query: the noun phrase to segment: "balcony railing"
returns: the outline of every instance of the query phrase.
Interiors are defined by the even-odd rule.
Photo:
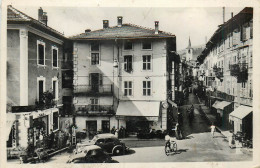
[[[114,115],[115,113],[113,109],[113,106],[111,105],[75,105],[75,111],[76,115],[81,116],[100,116],[104,115],[105,116],[110,115]]]
[[[240,63],[236,64],[231,64],[230,67],[230,75],[236,77],[237,79],[237,81],[238,83],[245,82],[248,80],[248,64],[246,63]]]
[[[109,84],[111,85],[75,85],[74,88],[74,94],[77,95],[83,94],[86,95],[86,94],[89,95],[94,95],[92,96],[98,95],[96,96],[101,95],[108,95],[108,96],[112,95],[113,91],[113,85]]]
[[[208,96],[212,96],[223,100],[230,101],[234,101],[235,97],[232,95],[230,95],[224,92],[216,91],[208,91],[207,94]]]
[[[215,74],[215,75],[218,79],[223,80],[223,68],[217,67],[216,64],[213,68],[213,70]]]

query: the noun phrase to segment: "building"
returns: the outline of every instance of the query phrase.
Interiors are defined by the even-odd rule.
[[[116,26],[109,27],[109,20],[103,20],[103,29],[92,31],[88,28],[84,33],[70,37],[73,41],[74,65],[74,98],[76,122],[79,131],[87,131],[89,138],[98,131],[109,132],[112,127],[119,129],[122,125],[129,132],[137,132],[138,129],[147,129],[151,128],[158,129],[167,129],[167,116],[168,98],[172,99],[172,65],[167,64],[174,56],[174,51],[176,51],[176,36],[159,30],[159,22],[155,21],[155,29],[144,28],[136,25],[123,23],[123,17],[118,17]]]
[[[203,81],[205,87],[209,88],[207,93],[208,97],[206,101],[207,105],[215,109],[217,117],[221,126],[226,129],[232,129],[236,132],[241,131],[247,134],[248,137],[252,137],[252,102],[253,98],[252,85],[252,78],[253,62],[252,64],[253,55],[252,51],[253,47],[253,8],[246,7],[235,16],[231,15],[231,19],[219,26],[219,27],[207,43],[206,47],[198,58],[198,62],[200,63],[200,68]],[[245,125],[244,119],[247,121]]]
[[[11,6],[8,6],[7,13],[7,125],[6,138],[8,151],[17,148],[25,148],[30,145],[35,146],[41,134],[48,135],[51,130],[55,131],[59,130],[59,113],[62,106],[62,94],[61,66],[63,55],[63,44],[66,39],[61,33],[47,26],[48,19],[47,14],[41,7],[38,11],[38,20],[34,19]]]

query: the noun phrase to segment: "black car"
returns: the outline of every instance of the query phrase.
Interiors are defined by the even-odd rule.
[[[94,137],[91,141],[85,142],[86,143],[77,144],[77,147],[76,152],[81,152],[83,147],[91,145],[96,145],[100,147],[106,152],[110,154],[117,155],[119,155],[126,154],[124,153],[130,149],[122,142],[117,138],[116,138],[114,134],[99,134],[95,136]]]
[[[112,159],[107,153],[102,150],[99,146],[95,145],[89,145],[91,146],[86,146],[84,147],[82,152],[74,155],[70,157],[68,163],[118,163],[117,161],[113,160]]]

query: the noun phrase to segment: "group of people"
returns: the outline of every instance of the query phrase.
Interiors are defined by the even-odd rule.
[[[126,130],[122,125],[119,130],[115,128],[115,127],[114,125],[112,129],[111,130],[112,135],[113,134],[118,138],[125,138],[126,136]]]

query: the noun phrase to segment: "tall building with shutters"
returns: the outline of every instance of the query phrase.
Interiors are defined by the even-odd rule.
[[[63,34],[47,26],[48,17],[41,7],[38,11],[39,19],[34,19],[13,7],[8,5],[7,10],[7,110],[6,133],[7,150],[9,155],[10,150],[17,148],[25,148],[29,145],[36,146],[41,134],[44,136],[50,134],[51,130],[55,131],[59,131],[59,113],[62,106],[61,91],[62,86],[61,73],[61,62],[63,54],[63,45],[66,39]],[[48,95],[51,95],[47,93],[52,93],[53,98],[51,103],[44,98]]]
[[[219,126],[225,129],[230,129],[235,132],[242,131],[250,138],[252,138],[252,123],[253,107],[252,109],[253,91],[252,75],[253,69],[253,8],[246,7],[236,15],[233,18],[233,13],[229,20],[221,25],[219,27],[207,43],[205,48],[202,53],[197,59],[200,64],[200,75],[203,80],[204,87],[208,88],[206,102],[209,107],[215,112]]]
[[[84,33],[70,37],[73,41],[74,65],[74,94],[75,120],[79,131],[86,131],[90,138],[98,131],[102,131],[103,133],[110,132],[111,128],[115,127],[117,129],[123,127],[130,133],[136,132],[140,129],[158,129],[163,130],[167,129],[167,110],[169,110],[168,99],[172,99],[172,71],[172,65],[168,64],[173,57],[176,50],[176,36],[159,30],[159,22],[155,21],[155,29],[146,28],[131,24],[123,24],[123,17],[118,17],[116,26],[109,27],[109,20],[103,20],[103,29],[92,31],[88,28]]]

